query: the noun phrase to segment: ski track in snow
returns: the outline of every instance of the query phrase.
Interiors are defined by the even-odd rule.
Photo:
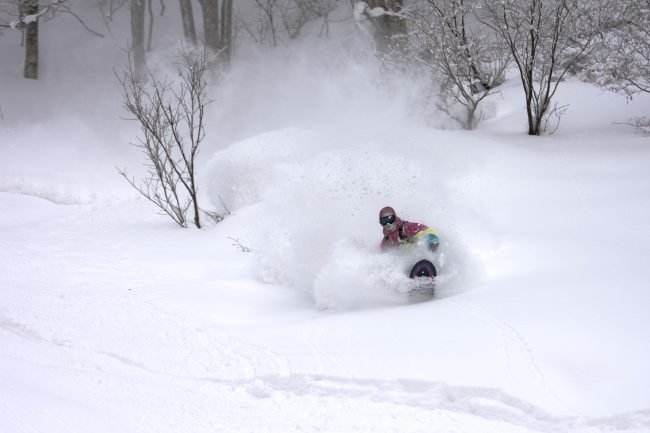
[[[566,179],[570,189],[576,192],[575,193],[581,208],[588,217],[595,221],[599,222],[603,227],[611,226],[615,226],[618,231],[624,231],[629,234],[636,235],[636,231],[600,215],[596,213],[592,207],[588,203],[583,192],[583,191],[575,177],[571,174],[567,168],[568,164],[565,157],[555,154],[551,154],[551,158],[555,161],[557,168],[561,174]]]
[[[565,401],[561,399],[548,383],[542,370],[536,361],[532,351],[521,334],[512,326],[506,322],[495,317],[483,309],[470,302],[462,300],[449,300],[453,303],[470,314],[480,318],[490,325],[498,329],[503,337],[504,345],[504,350],[509,363],[511,363],[510,346],[508,342],[512,343],[535,377],[545,390],[562,406],[575,415],[582,415],[575,409],[568,405]]]
[[[644,432],[650,425],[650,413],[644,412],[598,420],[587,420],[574,417],[553,417],[534,407],[494,389],[451,387],[445,384],[414,380],[357,379],[319,375],[286,374],[252,376],[248,378],[232,378],[180,376],[156,371],[112,354],[105,356],[100,352],[89,352],[70,346],[59,346],[54,358],[77,361],[71,364],[48,361],[45,365],[49,376],[62,378],[63,383],[97,382],[91,389],[102,392],[102,406],[121,415],[128,425],[138,425],[139,419],[145,415],[128,409],[150,402],[146,416],[147,424],[137,431],[213,431],[227,416],[237,427],[219,431],[408,431],[559,432],[592,432],[617,431]],[[22,410],[8,406],[11,400],[0,393],[0,408],[4,408],[4,422],[14,427],[16,432],[36,431],[20,415]],[[4,347],[17,342],[2,337]],[[30,339],[36,351],[43,342]],[[260,419],[270,420],[260,427]],[[177,424],[179,419],[185,419],[184,425]],[[354,421],[349,417],[348,413],[355,413]]]
[[[246,378],[264,372],[264,362],[272,363],[273,355],[268,351],[244,345],[223,334],[205,331],[192,322],[162,310],[146,299],[146,285],[160,283],[162,279],[151,279],[149,274],[137,268],[138,259],[125,252],[128,247],[119,239],[113,239],[111,235],[98,239],[87,234],[74,233],[80,222],[73,219],[64,219],[59,221],[50,239],[46,239],[50,223],[44,225],[43,230],[36,233],[16,231],[5,235],[6,251],[21,252],[3,257],[4,279],[7,285],[15,284],[29,292],[3,300],[0,310],[0,329],[28,339],[56,346],[68,346],[110,357],[124,363],[154,372],[180,376],[195,375],[226,377],[236,374]],[[43,254],[56,262],[58,282],[48,281],[49,270],[40,269],[39,258]],[[115,286],[108,290],[100,288],[107,281],[115,281]],[[86,324],[86,328],[79,328],[78,323]],[[110,303],[104,309],[102,303]]]

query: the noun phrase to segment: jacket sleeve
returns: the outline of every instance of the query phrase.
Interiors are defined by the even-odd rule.
[[[424,225],[420,224],[412,223],[414,225],[411,229],[413,234],[408,235],[409,239],[412,239],[417,242],[419,241],[423,241],[427,243],[434,251],[439,243],[439,239],[435,230]]]

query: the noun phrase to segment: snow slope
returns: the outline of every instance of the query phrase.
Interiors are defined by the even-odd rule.
[[[139,157],[127,147],[136,134],[132,124],[120,120],[119,97],[102,62],[75,77],[65,77],[65,62],[81,62],[101,45],[105,63],[118,64],[119,37],[76,45],[72,58],[51,57],[42,82],[24,82],[8,62],[1,68],[3,119],[0,124],[0,432],[298,432],[650,432],[650,346],[649,289],[650,148],[648,138],[614,122],[648,112],[649,99],[631,102],[580,83],[564,82],[559,97],[572,105],[554,136],[526,137],[517,82],[511,82],[491,100],[495,115],[474,132],[433,129],[416,116],[419,84],[382,81],[371,60],[356,58],[344,32],[330,41],[307,40],[293,51],[249,54],[218,91],[207,148],[202,155],[202,193],[217,209],[223,199],[234,215],[203,230],[179,229],[131,191],[115,173],[114,165],[137,169]],[[423,303],[404,296],[408,258],[379,253],[378,209],[389,203],[407,219],[433,225],[443,241],[437,261],[443,273],[436,298]],[[45,41],[52,50],[75,40],[71,29]],[[3,45],[3,58],[21,59],[18,52]],[[38,106],[39,121],[28,118],[32,106]]]

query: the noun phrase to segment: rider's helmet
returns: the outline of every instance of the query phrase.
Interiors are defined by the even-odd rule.
[[[393,231],[396,227],[397,216],[395,211],[392,207],[388,206],[381,209],[379,215],[379,221],[380,225],[384,228],[384,232],[389,232]]]

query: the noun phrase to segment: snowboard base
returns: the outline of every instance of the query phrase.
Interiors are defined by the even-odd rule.
[[[435,278],[437,275],[437,271],[434,265],[428,260],[419,260],[412,268],[409,274],[409,277],[414,280],[414,287],[409,292],[409,296],[426,297],[433,297],[435,290]]]
[[[416,278],[428,277],[429,278],[434,278],[438,275],[435,266],[428,260],[420,260],[413,266],[410,272],[409,277],[413,279]]]

